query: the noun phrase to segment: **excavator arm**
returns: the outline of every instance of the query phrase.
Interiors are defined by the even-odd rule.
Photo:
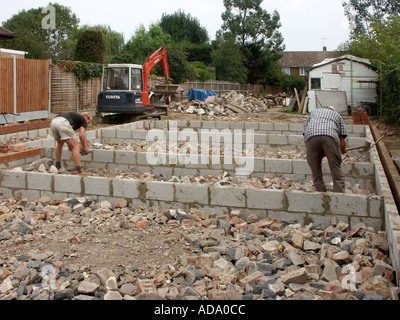
[[[149,57],[147,59],[144,65],[143,66],[143,75],[144,91],[148,93],[148,82],[152,68],[160,62],[162,62],[162,66],[163,70],[167,83],[172,82],[173,80],[170,76],[167,56],[167,52],[165,48],[166,47],[161,47]]]

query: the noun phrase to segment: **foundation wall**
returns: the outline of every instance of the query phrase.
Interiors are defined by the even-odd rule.
[[[377,230],[384,230],[388,237],[390,248],[390,256],[396,269],[400,269],[400,219],[394,199],[376,148],[370,149],[370,163],[344,163],[343,167],[348,181],[374,193],[370,196],[327,193],[317,193],[282,190],[257,189],[161,182],[152,182],[128,179],[59,175],[13,170],[44,157],[53,158],[55,143],[47,129],[38,131],[17,134],[21,137],[28,137],[34,140],[27,143],[27,149],[40,149],[41,153],[24,158],[7,161],[0,161],[0,193],[9,196],[21,194],[33,199],[48,196],[54,198],[89,197],[95,200],[106,200],[113,203],[125,199],[134,205],[157,206],[161,209],[171,208],[189,210],[193,208],[224,215],[238,208],[245,215],[255,214],[260,218],[272,217],[288,221],[297,221],[303,224],[313,223],[329,226],[333,216],[353,226],[361,221]],[[190,121],[167,122],[151,120],[86,132],[91,143],[109,144],[130,143],[137,141],[145,141],[150,130],[155,129],[166,132],[174,137],[184,130],[191,130],[199,134],[203,130],[249,130],[254,133],[254,145],[267,151],[292,150],[304,151],[303,131],[304,126],[299,124],[239,123]],[[241,159],[236,159],[237,163],[225,164],[222,158],[219,165],[215,165],[210,161],[204,165],[179,163],[173,164],[163,163],[149,165],[146,153],[121,151],[94,150],[92,154],[81,158],[85,167],[94,168],[133,170],[169,176],[203,175],[207,174],[221,175],[225,172],[235,174]],[[311,174],[306,160],[292,160],[255,158],[245,159],[254,163],[254,169],[248,176],[261,177],[270,174],[295,180],[311,180]],[[349,138],[348,142],[350,146],[364,145],[367,140],[374,141],[368,126],[348,126]],[[326,182],[330,182],[330,171],[325,163],[324,170]],[[63,157],[64,162],[71,161],[69,152],[65,151]],[[247,141],[243,138],[243,151]],[[248,132],[242,132],[244,138]]]

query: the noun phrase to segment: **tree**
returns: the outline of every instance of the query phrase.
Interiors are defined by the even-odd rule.
[[[224,0],[224,4],[226,11],[221,15],[224,22],[222,28],[223,31],[232,33],[236,37],[238,42],[243,46],[249,43],[254,43],[274,49],[280,50],[283,43],[283,39],[281,34],[278,30],[281,26],[279,13],[276,10],[272,15],[260,7],[263,0]]]
[[[221,30],[217,33],[217,37],[221,39],[231,39],[240,46],[242,56],[242,60],[247,70],[247,82],[252,83],[260,83],[265,80],[268,67],[275,64],[281,57],[281,52],[284,51],[283,38],[279,30],[281,26],[279,13],[276,10],[272,15],[260,7],[263,0],[224,0],[226,11],[221,15],[224,22]]]
[[[127,43],[120,56],[113,59],[113,62],[130,63],[143,64],[147,58],[154,52],[161,47],[164,46],[166,47],[171,45],[172,41],[171,36],[163,31],[160,26],[152,23],[149,27],[148,31],[143,24],[138,27],[135,33]]]
[[[370,16],[381,20],[390,17],[392,17],[400,12],[400,2],[397,0],[350,0],[348,1],[343,1],[343,6],[345,10],[345,13],[349,21],[352,32],[357,35],[361,34],[366,31],[370,30],[369,20],[370,22]]]
[[[199,20],[193,17],[189,14],[185,14],[183,11],[179,10],[172,14],[163,14],[161,20],[159,24],[163,31],[171,36],[172,40],[176,43],[187,42],[194,44],[203,44],[209,42],[208,30],[201,26]]]
[[[125,44],[124,35],[113,30],[107,25],[101,25],[91,26],[85,25],[79,29],[77,36],[78,40],[82,33],[88,30],[92,30],[101,32],[103,36],[104,46],[104,62],[109,63],[114,56],[118,56],[122,51]]]
[[[355,34],[352,39],[344,47],[348,53],[368,59],[374,63],[380,74],[378,90],[379,97],[384,97],[384,99],[379,99],[380,111],[380,115],[385,122],[400,125],[400,92],[399,88],[400,82],[400,23],[400,16],[396,15],[384,20],[370,16],[366,21],[369,26],[369,30],[359,34]]]
[[[74,57],[74,61],[90,62],[102,64],[104,63],[104,48],[105,48],[104,44],[103,35],[101,31],[91,30],[85,30],[82,34],[78,41]]]
[[[42,23],[47,14],[44,8],[31,9],[27,11],[23,10],[13,16],[2,25],[13,32],[18,38],[1,43],[6,48],[10,48],[18,50],[27,51],[27,58],[42,59],[63,59],[68,58],[69,49],[71,45],[68,39],[72,37],[78,28],[79,20],[75,14],[67,7],[55,3],[51,3],[46,8],[50,6],[55,9],[55,18],[56,24],[55,29],[49,28],[44,28]]]
[[[243,57],[240,46],[236,43],[232,37],[231,38],[227,37],[226,39],[219,39],[216,44],[216,48],[212,51],[212,65],[216,67],[216,74],[217,80],[229,81],[234,82],[245,83],[247,79],[247,70],[244,66]]]

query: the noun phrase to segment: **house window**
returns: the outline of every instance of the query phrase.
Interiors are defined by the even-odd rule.
[[[312,78],[311,81],[311,89],[316,90],[320,90],[321,88],[321,78]]]
[[[283,69],[282,68],[283,74],[290,75],[291,75],[291,69],[286,67],[285,67]]]
[[[309,68],[300,68],[300,76],[306,76],[309,70]]]

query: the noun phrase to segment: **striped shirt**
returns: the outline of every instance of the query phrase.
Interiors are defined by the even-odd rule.
[[[340,147],[340,136],[344,136],[345,138],[348,136],[346,128],[343,119],[340,114],[335,111],[325,108],[321,108],[311,112],[309,117],[305,126],[304,137],[306,142],[310,139],[315,136],[329,136],[333,138],[338,144]]]

